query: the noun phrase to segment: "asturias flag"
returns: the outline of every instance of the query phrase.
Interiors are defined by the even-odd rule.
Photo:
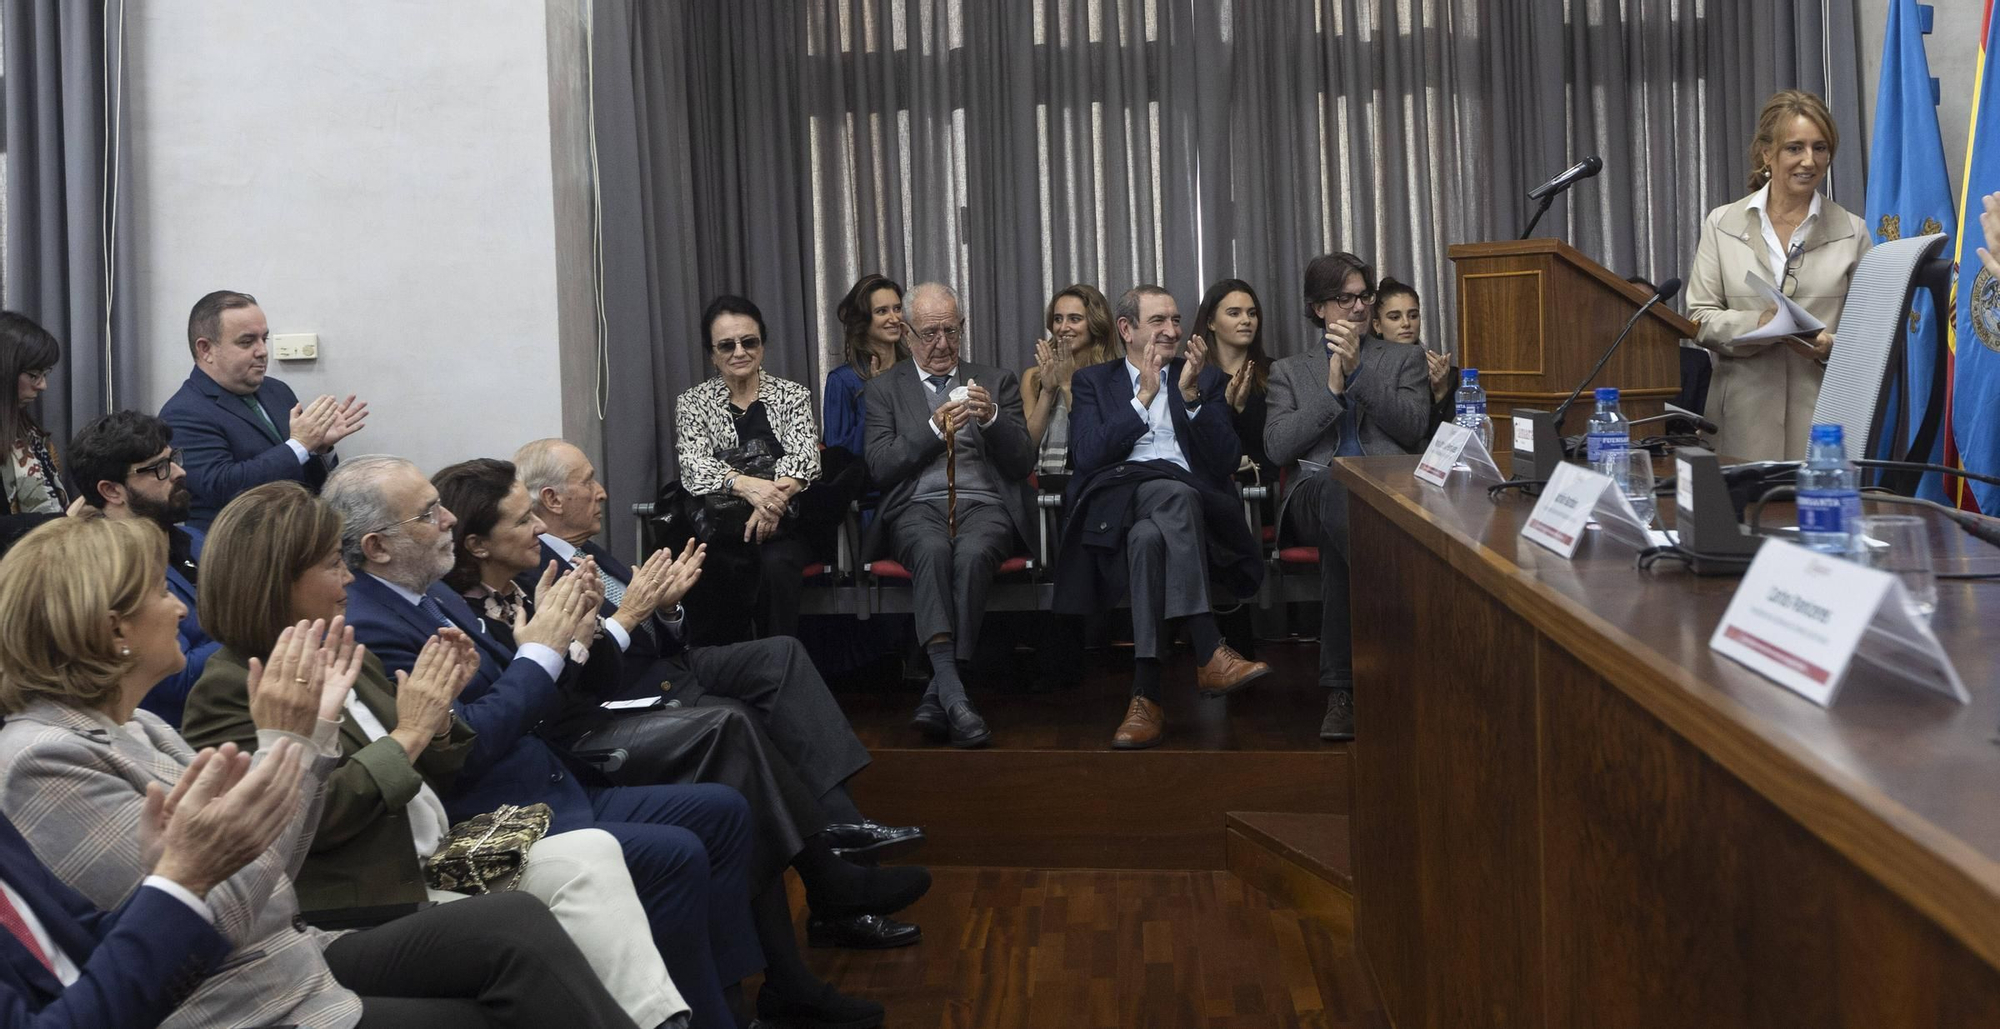
[[[1979,221],[1982,195],[2000,189],[2000,68],[1993,62],[2000,45],[1994,34],[1993,0],[1986,0],[1985,21],[1977,69],[1964,175],[1961,181],[1959,228],[1955,235],[1957,268],[1953,291],[1954,315],[1951,338],[1953,381],[1950,415],[1958,466],[1990,474],[2000,470],[2000,281],[1985,270],[1976,250],[1985,243]],[[1947,485],[1959,505],[1987,512],[2000,512],[2000,487],[1960,482]]]
[[[1957,225],[1916,0],[1891,0],[1889,5],[1868,176],[1866,217],[1877,243],[1952,230]],[[1917,432],[1932,386],[1942,328],[1929,292],[1918,291],[1909,318],[1905,370],[1911,406],[1901,444],[1907,447]],[[1885,411],[1884,436],[1874,457],[1889,457],[1889,433],[1899,412],[1893,394]],[[1945,487],[1939,475],[1925,475],[1918,493],[1945,502]],[[1912,460],[1940,461],[1943,451],[1941,434],[1929,455],[1912,455]],[[1952,253],[1948,241],[1944,253]]]

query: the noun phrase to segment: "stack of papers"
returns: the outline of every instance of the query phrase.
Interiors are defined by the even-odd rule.
[[[1767,298],[1776,305],[1776,312],[1772,319],[1764,325],[1738,337],[1734,342],[1738,344],[1771,342],[1790,336],[1810,337],[1825,329],[1825,324],[1813,316],[1781,291],[1751,272],[1746,274],[1745,283],[1753,295]]]

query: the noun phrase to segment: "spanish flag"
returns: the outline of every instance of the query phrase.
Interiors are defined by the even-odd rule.
[[[1994,35],[1993,0],[1986,0],[1982,45],[1978,59],[1966,157],[1960,189],[1958,229],[1954,236],[1956,266],[1952,293],[1951,384],[1946,421],[1945,464],[1990,474],[2000,470],[2000,281],[1985,269],[1976,250],[1985,243],[1980,220],[1983,194],[2000,190],[2000,68],[1992,63],[2000,42]],[[1948,489],[1961,508],[2000,514],[2000,487],[1957,480]]]

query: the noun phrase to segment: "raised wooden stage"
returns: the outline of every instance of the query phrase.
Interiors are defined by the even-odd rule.
[[[1936,628],[1975,697],[1970,706],[1886,686],[1860,670],[1835,708],[1824,710],[1712,654],[1706,644],[1738,581],[1635,571],[1633,552],[1591,540],[1571,564],[1517,539],[1531,501],[1515,496],[1497,502],[1459,481],[1440,491],[1413,482],[1414,457],[1344,460],[1336,471],[1353,491],[1354,581],[1375,586],[1354,604],[1358,739],[1352,751],[1357,942],[1392,1023],[1401,1029],[1474,1027],[2000,1027],[2000,632],[2000,586],[1943,582]],[[2000,571],[1992,550],[1944,535],[1961,571]]]

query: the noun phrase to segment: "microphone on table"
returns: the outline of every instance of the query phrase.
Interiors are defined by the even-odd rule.
[[[1591,155],[1527,193],[1528,199],[1540,201],[1536,211],[1518,238],[1523,240],[1528,239],[1557,196],[1582,180],[1593,177],[1601,172],[1604,164],[1600,156]]]
[[[1620,347],[1641,318],[1655,305],[1671,299],[1682,289],[1682,279],[1671,278],[1657,287],[1655,292],[1630,318],[1620,333],[1584,378],[1551,415],[1552,425],[1559,440],[1563,420],[1567,411]]]
[[[1696,432],[1714,435],[1719,433],[1719,426],[1701,415],[1667,402],[1662,414],[1634,420],[1630,423],[1634,427],[1652,422],[1680,420],[1688,423]]]

